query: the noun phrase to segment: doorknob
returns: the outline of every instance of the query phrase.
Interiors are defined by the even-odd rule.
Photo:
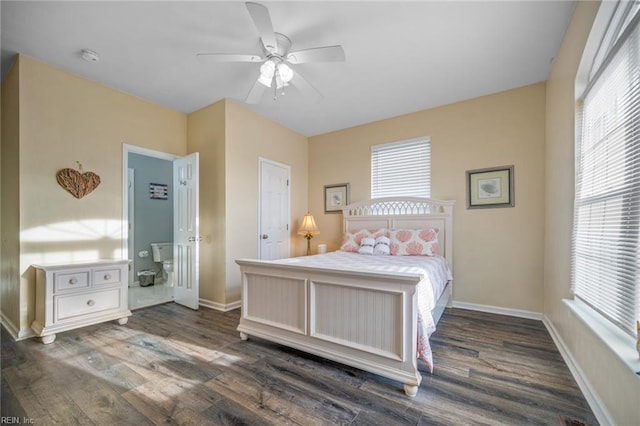
[[[262,237],[262,239],[268,239],[268,235],[267,234],[263,234]]]

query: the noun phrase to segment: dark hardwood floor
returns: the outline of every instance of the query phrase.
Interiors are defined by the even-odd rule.
[[[1,416],[14,416],[42,425],[129,425],[162,424],[188,425],[335,424],[372,425],[450,425],[479,424],[596,426],[597,422],[542,322],[448,308],[432,338],[436,371],[431,375],[422,363],[423,382],[416,398],[406,397],[400,383],[254,338],[242,342],[235,330],[239,319],[239,310],[223,313],[204,308],[195,312],[174,303],[135,311],[126,326],[107,323],[59,334],[54,344],[42,345],[37,338],[16,342],[2,329]]]

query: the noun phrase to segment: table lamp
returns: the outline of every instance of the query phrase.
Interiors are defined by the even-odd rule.
[[[308,213],[304,215],[301,226],[298,231],[298,235],[303,235],[307,240],[307,255],[311,255],[310,241],[313,235],[319,234],[319,231],[312,215],[308,211]]]

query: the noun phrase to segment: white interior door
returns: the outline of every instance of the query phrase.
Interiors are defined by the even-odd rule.
[[[135,174],[133,168],[128,168],[127,173],[128,173],[127,192],[128,202],[127,206],[128,216],[128,230],[127,241],[129,265],[128,266],[128,281],[129,285],[133,284],[135,280],[134,273],[134,260],[135,256],[134,249],[134,235],[135,211],[134,207],[135,195],[134,187],[135,181]]]
[[[198,153],[193,153],[173,161],[174,207],[174,296],[175,302],[195,310],[199,308],[199,244],[200,240],[199,233],[199,158]]]
[[[290,233],[289,229],[290,215],[290,167],[276,162],[260,158],[259,163],[259,246],[259,259],[272,260],[281,258],[290,257]]]

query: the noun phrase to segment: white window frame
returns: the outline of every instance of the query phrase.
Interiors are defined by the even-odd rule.
[[[594,78],[598,78],[600,74],[599,68],[604,64],[606,67],[608,52],[614,49],[615,42],[620,33],[621,24],[629,22],[630,17],[624,13],[624,7],[635,7],[637,12],[637,6],[623,1],[621,2],[603,2],[596,17],[586,45],[576,79],[575,92],[578,97],[576,101],[577,111],[576,153],[579,154],[582,132],[581,126],[582,108],[582,101],[593,83]],[[574,293],[574,299],[564,300],[571,310],[633,371],[637,371],[640,365],[635,347],[635,338],[608,319]],[[572,293],[574,289],[575,264],[574,255],[575,248],[572,243]],[[636,293],[640,291],[636,283]],[[576,163],[576,172],[578,172],[578,163]]]
[[[371,175],[370,198],[396,197],[405,196],[431,198],[431,141],[429,136],[416,138],[371,146],[370,150],[371,156]],[[410,176],[418,167],[420,176]],[[397,168],[400,163],[404,163],[402,168]]]

